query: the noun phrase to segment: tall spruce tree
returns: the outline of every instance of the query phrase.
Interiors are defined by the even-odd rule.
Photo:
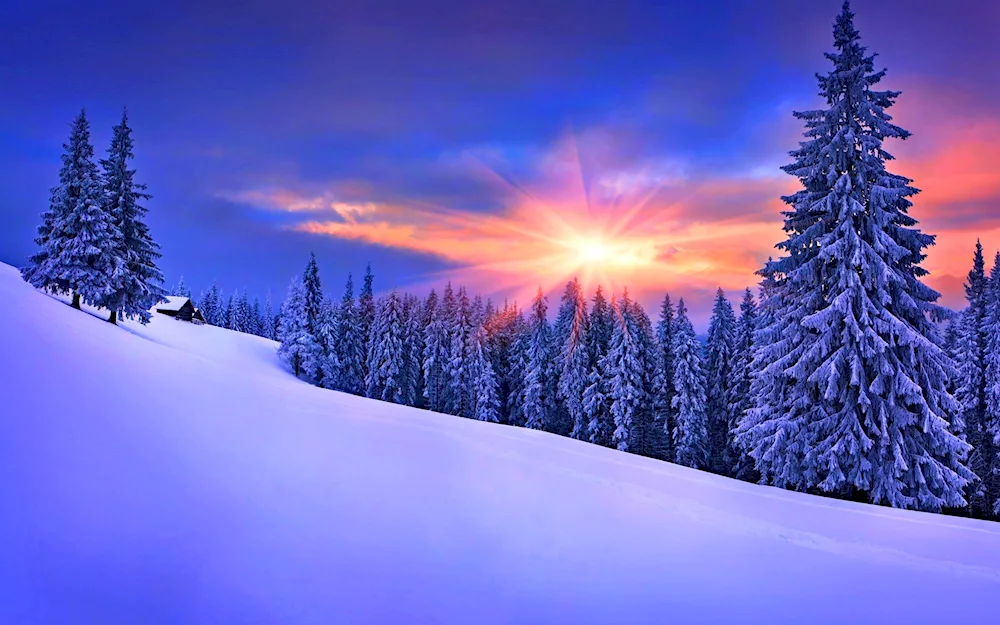
[[[356,395],[363,395],[365,387],[364,377],[366,346],[354,296],[353,276],[349,274],[346,282],[345,291],[338,309],[338,338],[335,344],[338,368],[337,380],[333,384],[337,390]]]
[[[450,349],[444,371],[447,389],[444,410],[449,414],[471,417],[473,405],[471,372],[469,366],[470,342],[473,330],[472,307],[465,287],[459,287],[455,300],[454,311],[448,327],[448,342]]]
[[[424,343],[424,303],[417,297],[411,294],[406,294],[403,298],[404,326],[403,391],[403,403],[410,406],[422,406],[423,384],[422,364]]]
[[[403,403],[404,395],[403,365],[404,355],[404,317],[402,300],[397,291],[393,290],[387,295],[381,297],[376,306],[376,314],[371,330],[371,337],[367,359],[366,396],[372,398],[394,403]]]
[[[708,338],[705,350],[705,363],[709,444],[708,448],[709,466],[713,472],[729,476],[733,471],[733,459],[728,452],[728,442],[731,438],[730,426],[732,422],[730,407],[732,396],[730,391],[735,347],[736,320],[732,307],[720,287],[717,291],[709,326]]]
[[[287,296],[282,306],[280,337],[280,344],[277,352],[280,360],[291,369],[295,376],[312,381],[311,375],[318,365],[320,351],[314,335],[310,331],[308,325],[307,300],[302,278],[297,276],[290,284]]]
[[[802,489],[816,488],[850,498],[860,493],[875,503],[929,510],[964,506],[963,488],[974,476],[963,464],[969,446],[949,431],[949,421],[959,406],[946,389],[951,362],[939,347],[930,318],[939,295],[922,283],[924,250],[934,239],[915,228],[916,221],[908,213],[915,190],[907,178],[887,172],[885,163],[893,157],[883,148],[884,139],[909,137],[908,132],[891,123],[888,112],[899,92],[874,90],[886,72],[874,70],[874,59],[862,45],[847,1],[834,26],[835,53],[826,54],[834,69],[817,79],[827,108],[795,114],[806,124],[806,138],[792,154],[796,161],[783,169],[801,180],[804,189],[782,199],[792,207],[784,214],[787,239],[777,245],[786,255],[768,264],[761,273],[775,275],[777,305],[773,331],[759,368],[765,389],[738,434],[767,482]]]
[[[267,339],[275,340],[274,324],[275,326],[273,306],[270,291],[268,290],[266,295],[261,322],[261,336]]]
[[[184,280],[183,276],[180,276],[177,283],[175,285],[171,290],[170,294],[176,296],[191,297],[191,291],[187,286]]]
[[[727,430],[726,453],[726,465],[732,467],[732,476],[747,481],[757,481],[758,477],[751,458],[736,444],[735,433],[743,417],[752,406],[751,385],[753,377],[752,361],[754,344],[753,339],[757,326],[757,303],[751,290],[747,288],[740,306],[740,316],[736,327],[733,363],[729,385],[730,396],[729,411],[730,420]]]
[[[213,282],[212,287],[203,293],[200,299],[199,308],[207,324],[220,325],[219,317],[220,303],[220,292],[216,283]]]
[[[339,322],[340,318],[337,305],[328,299],[324,298],[318,323],[318,349],[320,358],[319,369],[321,374],[317,383],[324,388],[335,390],[339,390],[342,369],[339,357],[338,341],[340,336]]]
[[[1000,251],[995,257],[986,288],[986,313],[984,319],[984,338],[986,345],[985,356],[986,403],[980,432],[976,432],[978,439],[970,456],[969,466],[979,478],[972,486],[973,514],[985,517],[991,514],[1000,515]]]
[[[705,376],[702,365],[701,347],[688,316],[683,298],[678,301],[672,349],[674,361],[674,381],[675,393],[672,403],[676,416],[677,424],[674,434],[676,462],[694,468],[709,469],[709,434],[706,401]]]
[[[544,429],[551,420],[553,402],[551,372],[551,331],[547,317],[547,302],[540,287],[532,303],[529,321],[529,333],[526,346],[525,361],[525,375],[523,404],[524,426],[531,429]]]
[[[370,263],[366,267],[366,271],[361,289],[359,295],[357,306],[358,328],[365,353],[367,353],[371,336],[371,329],[376,314],[373,284],[374,278]],[[367,369],[365,369],[363,375],[367,376]],[[361,366],[366,367],[366,363],[363,361]]]
[[[591,364],[591,356],[587,343],[589,320],[586,302],[579,281],[575,278],[566,286],[557,320],[556,337],[558,341],[556,354],[557,390],[569,420],[568,431],[560,432],[580,440],[589,440],[588,430],[589,420],[585,414],[583,402]]]
[[[424,347],[422,365],[425,382],[424,392],[427,408],[432,411],[445,412],[447,392],[447,380],[445,371],[450,355],[449,329],[450,323],[449,316],[454,306],[454,296],[450,282],[446,286],[443,300],[439,302],[436,292],[432,290],[425,304],[430,320],[425,329]]]
[[[973,458],[976,449],[982,445],[983,425],[985,416],[987,384],[985,375],[987,342],[985,321],[987,313],[987,282],[982,244],[977,240],[973,263],[964,286],[968,306],[960,314],[958,347],[956,351],[958,372],[955,396],[962,408],[955,416],[953,429],[973,446]],[[979,503],[973,500],[972,504],[975,508]]]
[[[672,460],[675,456],[673,433],[676,427],[676,421],[672,405],[672,401],[675,394],[674,383],[674,361],[672,347],[674,332],[674,307],[669,294],[664,296],[656,329],[656,336],[659,347],[662,372],[653,398],[658,424],[662,427],[664,446],[662,452],[663,457]]]
[[[588,434],[590,442],[607,447],[613,446],[614,425],[610,408],[611,404],[609,388],[607,382],[610,378],[608,372],[604,369],[615,323],[614,309],[617,304],[610,306],[604,296],[602,287],[598,286],[593,301],[593,305],[591,309],[587,339],[591,360],[587,379],[588,385],[584,391],[583,404],[584,413],[588,421]]]
[[[631,450],[635,436],[633,431],[637,414],[642,404],[647,401],[644,389],[644,364],[641,359],[638,334],[639,330],[633,305],[626,290],[619,305],[616,299],[612,299],[613,328],[607,354],[605,355],[602,370],[606,378],[607,397],[610,402],[610,412],[614,428],[611,435],[613,445],[620,451]]]
[[[164,298],[163,277],[156,263],[161,255],[145,221],[147,210],[140,202],[151,199],[145,185],[134,182],[135,170],[128,167],[134,155],[131,129],[128,125],[127,112],[123,111],[121,122],[113,128],[113,135],[106,159],[101,160],[104,210],[111,215],[115,225],[115,253],[121,260],[122,266],[113,290],[104,299],[101,305],[110,311],[109,321],[115,323],[118,316],[139,320],[144,325],[150,318],[149,309]],[[179,295],[190,298],[191,292],[180,277]]]
[[[97,166],[94,161],[94,150],[90,138],[90,126],[84,110],[72,123],[70,138],[64,146],[58,186],[51,188],[49,207],[43,214],[35,241],[39,248],[22,271],[23,278],[37,288],[59,294],[72,294],[72,306],[79,309],[82,302],[100,307],[124,279],[125,263],[117,243],[122,236],[104,200],[104,192]]]

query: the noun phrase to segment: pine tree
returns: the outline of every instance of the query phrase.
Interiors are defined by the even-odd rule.
[[[469,373],[472,384],[473,411],[471,416],[479,421],[498,422],[500,415],[500,402],[497,378],[490,356],[488,338],[485,323],[485,313],[475,320],[475,325],[471,338],[472,348],[469,357]]]
[[[504,423],[510,423],[510,410],[512,406],[512,394],[516,393],[520,385],[519,372],[515,371],[515,361],[518,356],[515,352],[514,347],[523,326],[523,318],[516,306],[512,306],[505,301],[503,308],[487,314],[485,326],[490,360],[497,380],[499,409],[499,420]]]
[[[414,295],[406,294],[403,298],[403,313],[404,317],[403,326],[404,346],[403,369],[402,377],[403,381],[403,403],[410,406],[418,406],[422,403],[423,387],[423,379],[422,366],[424,343],[424,326],[423,322],[424,310],[423,302]]]
[[[262,328],[262,322],[260,301],[259,296],[255,296],[252,304],[249,308],[249,332],[259,337],[263,335]]]
[[[591,357],[587,344],[587,335],[589,327],[589,318],[585,299],[579,281],[575,278],[567,284],[558,315],[555,332],[555,360],[553,369],[556,375],[556,383],[558,394],[569,422],[557,428],[557,433],[566,434],[576,439],[589,440],[588,422],[583,405],[584,393],[588,385],[588,376],[591,364]]]
[[[956,388],[955,397],[961,405],[961,410],[956,415],[954,430],[976,448],[981,447],[986,406],[986,347],[987,281],[982,246],[977,239],[972,268],[964,285],[968,306],[961,312],[957,355],[958,377],[959,383]],[[971,505],[977,506],[974,500]]]
[[[672,460],[675,456],[673,433],[676,428],[676,420],[672,406],[673,398],[675,394],[674,385],[674,361],[672,347],[674,332],[674,307],[668,292],[663,300],[656,329],[656,335],[662,367],[658,385],[655,389],[653,403],[656,414],[656,422],[663,430],[663,448],[661,452],[662,457]]]
[[[919,280],[927,272],[919,266],[933,237],[920,232],[908,212],[915,192],[907,178],[889,173],[884,164],[893,157],[882,148],[884,139],[909,137],[909,133],[892,124],[886,111],[900,94],[873,88],[883,77],[860,42],[847,1],[834,26],[835,52],[827,55],[834,70],[817,78],[828,108],[795,114],[806,123],[806,139],[792,155],[796,162],[783,168],[802,182],[803,190],[782,199],[792,207],[784,214],[787,239],[778,245],[787,255],[768,264],[761,273],[775,276],[776,328],[762,333],[771,339],[758,370],[766,386],[740,431],[741,445],[748,449],[766,481],[799,489],[816,488],[848,498],[861,493],[875,503],[928,510],[965,506],[962,490],[973,476],[962,463],[969,447],[949,431],[950,418],[959,407],[946,388],[952,363],[939,347],[931,320],[939,295]]]
[[[710,470],[723,475],[731,475],[734,468],[733,459],[728,452],[728,442],[731,438],[730,425],[733,421],[730,411],[731,396],[730,387],[733,366],[736,322],[734,312],[722,289],[718,288],[710,321],[705,362],[707,405],[709,440],[708,453]]]
[[[449,325],[448,338],[450,349],[444,373],[447,386],[445,411],[449,414],[471,417],[474,403],[472,394],[473,388],[471,373],[469,366],[470,343],[473,329],[473,311],[465,288],[460,286],[455,299],[455,311]]]
[[[180,276],[177,283],[171,291],[171,295],[191,298],[191,292],[185,283],[183,276]]]
[[[286,299],[282,306],[280,337],[278,356],[292,371],[296,376],[311,381],[311,372],[315,371],[319,358],[319,347],[308,326],[307,300],[302,278],[297,276],[291,282]]]
[[[739,424],[752,406],[751,385],[753,376],[752,361],[754,344],[753,339],[757,326],[757,303],[751,290],[747,288],[740,306],[740,316],[736,327],[733,363],[729,385],[730,394],[729,415],[730,421],[727,429],[726,456],[726,465],[732,467],[732,476],[747,481],[756,482],[759,478],[754,468],[753,461],[736,445],[735,434]]]
[[[131,130],[127,122],[127,113],[123,111],[121,123],[113,127],[113,136],[107,159],[101,160],[104,209],[112,218],[115,225],[114,254],[121,259],[121,270],[112,292],[105,297],[101,305],[111,312],[110,321],[115,324],[118,316],[139,320],[143,325],[151,319],[149,309],[164,298],[163,277],[155,261],[160,258],[159,247],[153,240],[145,220],[147,209],[140,205],[141,201],[151,199],[144,184],[134,182],[135,170],[129,168],[129,161],[134,157]],[[180,279],[178,295],[190,298],[191,292]]]
[[[348,274],[345,292],[338,310],[338,339],[335,343],[339,369],[338,378],[333,384],[337,390],[356,395],[362,395],[364,391],[364,370],[366,349],[354,296],[352,275]]]
[[[269,290],[266,295],[262,318],[261,319],[261,336],[266,339],[275,340],[275,324],[271,294]]]
[[[44,213],[35,241],[39,248],[22,271],[23,278],[37,288],[56,293],[72,293],[72,306],[79,309],[82,301],[99,307],[124,279],[125,261],[119,254],[117,243],[122,236],[112,215],[108,212],[90,138],[90,125],[83,110],[73,123],[69,141],[64,147],[59,185],[51,189],[49,209]]]
[[[446,285],[442,301],[438,303],[436,293],[432,291],[426,303],[431,319],[425,330],[424,351],[422,365],[426,383],[424,393],[428,409],[437,412],[445,412],[448,404],[449,383],[446,371],[451,354],[450,329],[453,322],[455,307],[454,293],[450,282]]]
[[[507,380],[508,393],[506,410],[507,416],[506,423],[515,426],[525,426],[526,422],[525,398],[528,378],[529,346],[532,334],[531,327],[521,311],[515,309],[514,315],[511,326],[512,339],[508,359],[509,366]]]
[[[200,299],[200,303],[199,308],[207,324],[214,325],[221,325],[219,313],[220,307],[220,293],[217,284],[213,282],[212,287],[203,293]]]
[[[381,298],[376,308],[376,315],[371,331],[367,361],[366,396],[398,404],[403,402],[402,364],[404,356],[403,331],[403,311],[402,300],[394,289],[390,294]]]
[[[675,395],[672,402],[677,421],[677,428],[673,435],[676,451],[676,462],[693,468],[704,469],[709,467],[709,435],[706,405],[705,375],[702,367],[701,348],[692,325],[688,318],[684,300],[679,299],[675,324],[672,350],[674,361],[674,379]]]
[[[550,393],[551,387],[550,362],[550,329],[547,317],[547,302],[540,287],[533,301],[529,324],[530,328],[525,357],[525,384],[523,402],[524,426],[533,429],[544,429],[551,419],[553,397]]]
[[[637,413],[644,402],[648,402],[644,387],[644,378],[645,366],[641,359],[638,334],[639,330],[635,317],[633,305],[626,290],[620,305],[614,298],[612,302],[612,310],[614,321],[608,352],[605,356],[602,369],[607,379],[607,397],[610,401],[610,411],[614,429],[611,436],[613,444],[621,451],[628,451],[635,435],[633,430]]]
[[[373,287],[373,276],[370,263],[366,268],[366,273],[363,282],[362,288],[359,295],[357,308],[358,328],[363,347],[364,353],[367,353],[371,339],[371,329],[375,316],[375,303]],[[367,369],[363,369],[363,378],[368,375]],[[366,362],[362,358],[362,367],[367,367]]]
[[[324,299],[321,308],[321,312],[318,322],[318,331],[317,340],[320,357],[318,384],[324,388],[335,390],[339,390],[342,367],[340,362],[337,343],[341,334],[339,327],[340,316],[337,306],[328,299]]]
[[[228,329],[232,329],[234,320],[233,316],[236,311],[238,293],[237,289],[226,301],[220,312],[221,322],[220,326]]]
[[[587,379],[588,384],[584,392],[583,407],[588,423],[589,440],[593,443],[610,447],[613,443],[612,435],[614,431],[614,426],[610,408],[609,390],[606,381],[610,379],[609,373],[604,370],[605,362],[615,325],[614,306],[610,306],[604,297],[602,288],[598,285],[591,310],[587,337],[588,349],[591,355],[591,361]]]
[[[969,466],[979,479],[973,483],[971,502],[974,515],[985,517],[991,514],[1000,515],[1000,251],[996,256],[985,290],[986,308],[983,322],[985,349],[985,369],[984,373],[986,398],[983,416],[976,442],[969,441],[974,447],[969,459]]]

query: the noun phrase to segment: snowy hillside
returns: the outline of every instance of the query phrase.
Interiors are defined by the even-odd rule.
[[[419,411],[317,389],[280,370],[270,341],[207,326],[196,326],[157,315],[147,328],[129,322],[118,328],[33,290],[9,267],[0,264],[0,623],[334,624],[339,623],[986,623],[997,618],[1000,587],[1000,524],[846,503],[747,484],[546,434]]]

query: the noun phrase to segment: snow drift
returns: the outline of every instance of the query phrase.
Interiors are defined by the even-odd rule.
[[[344,395],[303,384],[279,368],[274,342],[209,326],[196,326],[157,314],[147,328],[127,322],[118,328],[32,289],[8,266],[0,265],[0,623],[285,623],[911,623],[990,622],[996,618],[995,598],[1000,590],[1000,524],[848,503],[756,486],[535,431],[478,422]]]

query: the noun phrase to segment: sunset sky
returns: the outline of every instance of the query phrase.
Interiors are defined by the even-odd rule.
[[[498,301],[508,296],[524,303],[540,284],[550,291],[550,307],[572,275],[619,290],[626,286],[650,307],[667,291],[688,301],[700,332],[705,328],[711,296],[720,285],[736,300],[782,235],[779,196],[796,189],[796,181],[780,171],[801,133],[791,111],[818,106],[814,73],[825,71],[840,0],[706,0],[670,3],[561,0],[355,2],[77,2],[0,0],[0,260],[20,265],[31,251],[34,228],[57,176],[60,152],[72,117],[86,106],[101,156],[125,104],[135,135],[139,179],[150,185],[149,222],[163,249],[162,267],[170,285],[182,274],[196,293],[217,280],[222,288],[279,296],[315,250],[327,292],[339,298],[348,270],[358,276],[371,261],[378,291],[396,287],[421,293],[450,279]],[[991,256],[1000,244],[1000,3],[990,0],[856,0],[852,4],[863,40],[889,71],[883,86],[904,92],[891,112],[914,137],[886,147],[899,158],[891,169],[913,178],[921,190],[912,213],[938,241],[925,264],[946,305],[961,306],[961,286],[977,235]]]

